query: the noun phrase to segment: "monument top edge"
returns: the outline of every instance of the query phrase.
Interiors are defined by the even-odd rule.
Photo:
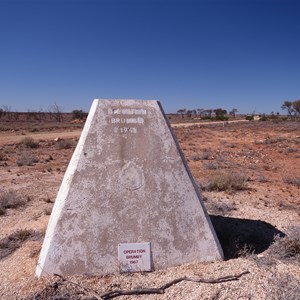
[[[101,101],[102,102],[108,101],[113,102],[120,102],[127,103],[125,102],[132,103],[134,102],[137,103],[135,102],[146,103],[144,104],[148,103],[152,103],[157,102],[155,103],[160,103],[160,101],[158,100],[154,100],[138,99],[115,99],[111,98],[107,99],[97,98],[93,100],[99,102]]]

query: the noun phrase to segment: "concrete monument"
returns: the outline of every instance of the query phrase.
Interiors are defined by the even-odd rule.
[[[61,185],[50,219],[36,272],[37,277],[55,273],[63,275],[84,274],[106,274],[121,271],[146,271],[164,268],[190,262],[219,260],[223,258],[223,253],[210,220],[203,205],[200,195],[166,118],[158,101],[132,100],[94,100],[84,128]]]

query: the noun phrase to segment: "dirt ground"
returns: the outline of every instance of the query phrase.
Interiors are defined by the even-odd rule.
[[[0,212],[0,299],[102,299],[98,296],[109,291],[118,289],[127,290],[158,287],[172,280],[184,276],[211,279],[248,272],[237,280],[212,284],[182,281],[167,288],[163,294],[122,296],[117,299],[300,299],[300,265],[299,256],[295,259],[276,258],[271,252],[274,236],[288,236],[292,229],[300,227],[300,122],[245,122],[207,126],[197,124],[190,127],[174,126],[174,131],[194,177],[200,188],[206,206],[224,251],[225,261],[209,263],[192,263],[150,273],[122,274],[103,276],[75,276],[66,279],[77,283],[77,286],[54,276],[38,280],[34,276],[39,253],[53,204],[64,174],[79,137],[80,129],[68,130],[33,132],[29,130],[11,131],[0,131],[0,196],[7,198],[14,204]],[[236,181],[243,179],[243,188],[233,188],[223,191],[215,190],[211,187],[216,178],[225,178],[233,174]],[[28,137],[33,137],[34,143],[28,141]]]

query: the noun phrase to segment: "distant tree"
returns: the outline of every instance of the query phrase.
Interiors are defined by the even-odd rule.
[[[63,111],[61,107],[55,102],[54,103],[54,104],[50,106],[49,112],[52,114],[57,122],[62,122],[63,120]]]
[[[270,116],[270,120],[271,119],[275,120],[279,118],[279,113],[274,114],[276,113],[272,111]]]
[[[72,117],[73,119],[77,119],[82,120],[86,114],[83,110],[73,110],[72,113]]]
[[[190,118],[192,116],[193,110],[187,110],[187,112],[186,113],[188,118]]]
[[[295,115],[298,116],[300,115],[300,100],[297,100],[293,102],[293,108],[295,112]]]
[[[295,110],[293,106],[293,102],[289,101],[284,101],[283,105],[281,106],[282,110],[287,110],[288,114],[292,119],[295,112]]]
[[[227,113],[227,111],[221,108],[217,108],[219,109],[214,109],[214,113],[216,114],[216,119],[220,120],[224,120],[226,118],[225,116]]]
[[[184,118],[184,114],[186,113],[186,109],[185,108],[183,109],[179,109],[177,112],[177,114],[181,114],[182,118]]]
[[[197,112],[200,117],[201,117],[201,116],[205,110],[203,109],[199,109],[201,108],[197,109]]]
[[[236,114],[238,111],[236,108],[234,108],[228,113],[231,115],[235,118]]]
[[[210,118],[211,118],[213,110],[211,109],[207,109],[202,112],[206,115]]]
[[[2,115],[4,116],[8,116],[6,117],[10,120],[12,116],[11,111],[11,107],[4,105],[3,105],[1,109],[2,109]]]

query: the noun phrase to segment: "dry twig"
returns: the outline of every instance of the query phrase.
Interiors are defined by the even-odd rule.
[[[103,298],[93,291],[93,290],[81,285],[77,283],[66,279],[62,276],[58,274],[55,274],[53,275],[59,277],[62,281],[63,282],[67,282],[81,288],[87,292],[92,293],[94,297],[94,299],[100,300],[103,299]]]
[[[60,277],[63,281],[68,282],[77,286],[83,289],[88,292],[92,292],[94,296],[97,300],[101,299],[106,300],[115,298],[124,295],[132,295],[155,294],[161,294],[165,293],[165,290],[173,285],[178,283],[182,281],[188,281],[202,283],[213,284],[225,282],[238,280],[242,276],[250,273],[249,271],[245,271],[237,275],[231,275],[214,279],[195,278],[189,277],[181,277],[173,280],[165,284],[158,288],[147,288],[128,290],[118,290],[107,292],[101,295],[96,294],[93,290],[87,288],[77,283],[67,280],[60,275],[56,274],[55,275]]]

